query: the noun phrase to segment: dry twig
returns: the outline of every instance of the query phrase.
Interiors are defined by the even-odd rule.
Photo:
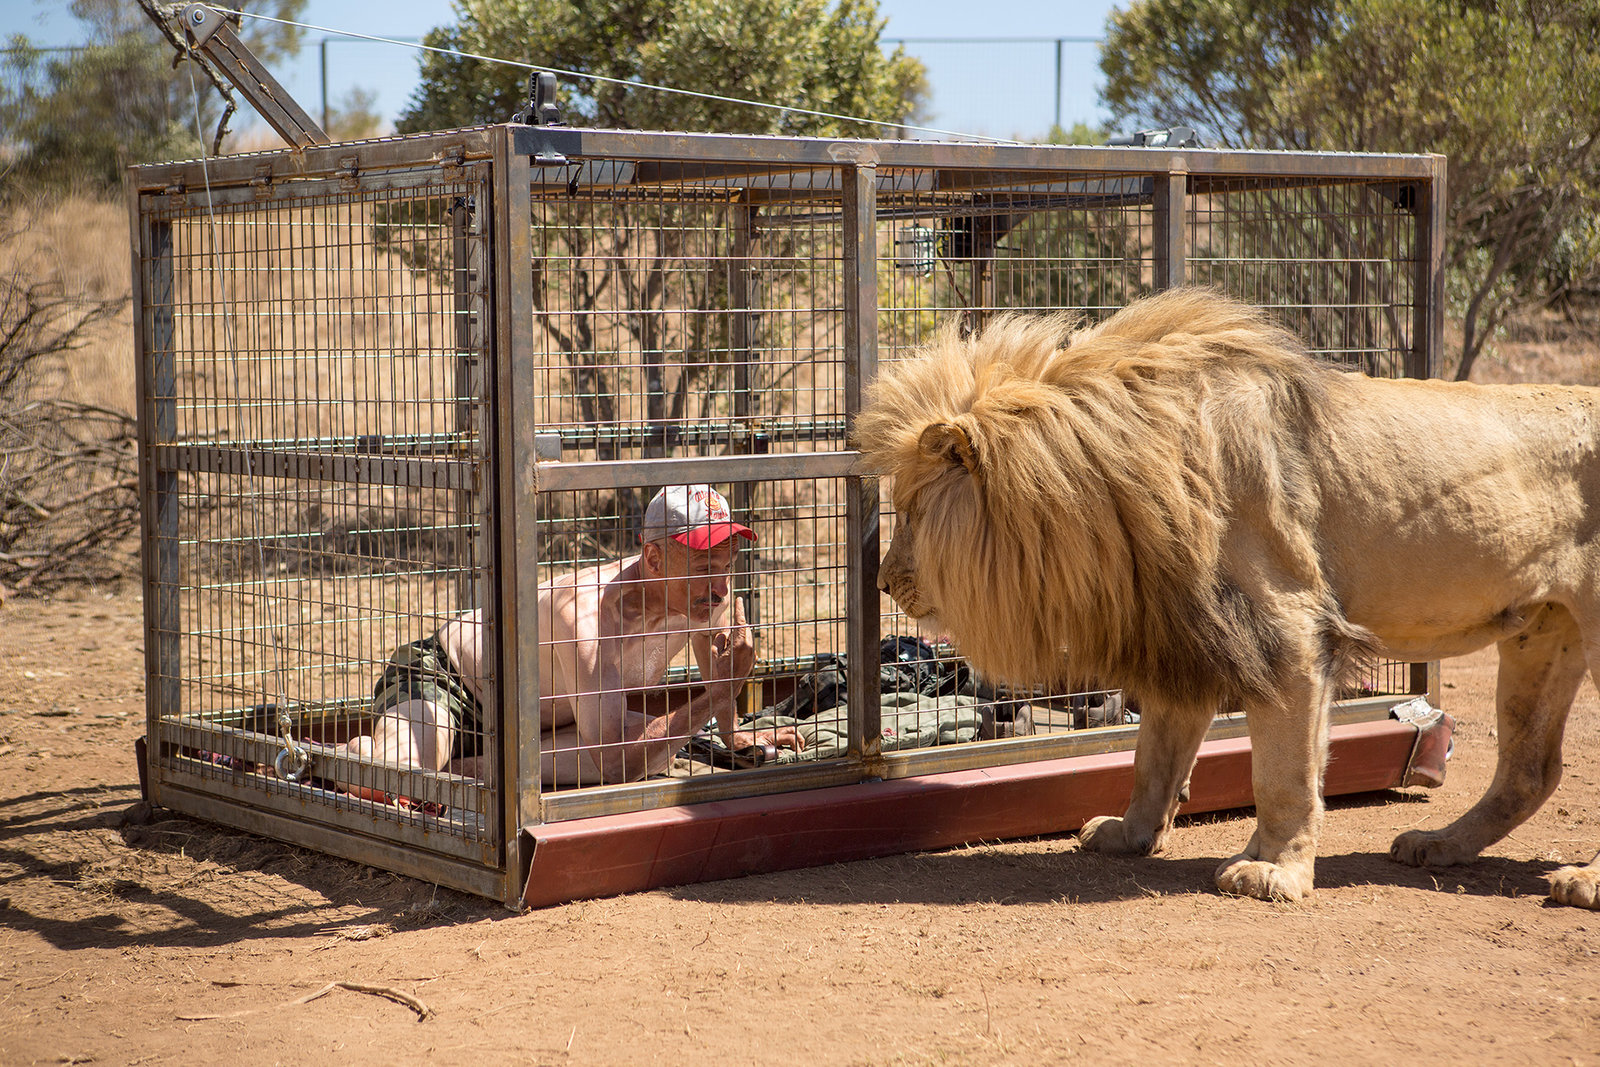
[[[310,1003],[337,989],[342,989],[391,999],[416,1012],[419,1023],[433,1015],[432,1009],[419,999],[393,987],[341,980],[328,983],[316,991],[278,1006]],[[177,1021],[205,1021],[236,1018],[267,1010],[273,1010],[271,1006],[223,1014],[177,1015]]]

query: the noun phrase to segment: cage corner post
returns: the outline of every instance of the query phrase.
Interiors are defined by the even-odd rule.
[[[504,859],[504,902],[519,908],[532,856],[533,840],[521,828],[540,821],[539,642],[537,603],[540,550],[537,518],[539,505],[534,414],[538,385],[533,340],[531,167],[528,156],[516,149],[511,127],[496,129],[490,197],[494,307],[492,370],[493,474],[496,541],[494,554],[493,607],[498,650],[495,697],[498,716],[501,841]]]
[[[1416,233],[1413,243],[1414,260],[1412,341],[1407,356],[1406,374],[1411,377],[1430,378],[1438,375],[1441,365],[1445,287],[1444,269],[1447,219],[1447,159],[1440,154],[1428,157],[1430,173],[1428,180],[1416,183],[1413,201]],[[1432,706],[1439,706],[1442,700],[1442,681],[1439,661],[1411,664],[1410,691],[1415,694],[1424,695]]]
[[[143,213],[139,189],[130,188],[131,233],[137,238],[132,250],[132,298],[136,316],[134,341],[140,497],[143,502],[140,524],[146,687],[146,743],[141,754],[146,763],[160,760],[162,721],[180,713],[179,628],[178,488],[176,471],[162,466],[162,447],[176,441],[177,425],[174,253],[171,222]],[[139,776],[146,787],[144,800],[160,805],[162,777],[142,765]]]
[[[851,755],[863,761],[866,776],[881,777],[882,735],[879,683],[881,625],[877,583],[880,558],[878,479],[854,474],[846,477],[846,542],[848,565],[846,616],[850,698],[848,735]],[[877,167],[857,164],[841,167],[843,204],[843,292],[846,419],[849,424],[862,407],[864,390],[876,375],[878,354],[877,233],[876,215]]]
[[[1153,284],[1156,291],[1182,287],[1187,282],[1187,221],[1188,170],[1186,158],[1179,152],[1170,157],[1168,171],[1155,175],[1153,186],[1153,221],[1154,271]]]
[[[1447,206],[1447,159],[1441,155],[1429,156],[1431,174],[1427,180],[1416,183],[1413,204],[1417,232],[1413,247],[1414,266],[1412,339],[1406,375],[1419,378],[1434,377],[1440,370],[1445,294],[1444,264],[1446,251]]]

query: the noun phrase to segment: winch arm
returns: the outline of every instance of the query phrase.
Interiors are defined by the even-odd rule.
[[[221,12],[203,3],[191,3],[182,10],[180,22],[193,49],[206,57],[245,97],[260,115],[293,147],[328,144],[330,137],[292,97],[234,32]]]

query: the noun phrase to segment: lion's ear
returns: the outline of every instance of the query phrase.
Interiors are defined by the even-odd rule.
[[[930,458],[944,461],[952,465],[964,467],[970,474],[977,476],[981,474],[977,447],[966,431],[956,423],[938,423],[927,426],[921,433],[918,444],[921,452]]]

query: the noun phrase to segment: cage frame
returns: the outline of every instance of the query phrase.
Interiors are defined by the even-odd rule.
[[[734,185],[753,176],[829,173],[838,184],[843,248],[844,389],[847,415],[857,410],[878,361],[878,208],[899,172],[924,171],[954,190],[1019,180],[1018,175],[1093,175],[1109,198],[1136,188],[1154,210],[1154,289],[1183,285],[1188,276],[1187,220],[1193,197],[1241,180],[1266,189],[1342,183],[1391,184],[1404,193],[1415,227],[1408,377],[1435,374],[1442,333],[1446,161],[1441,156],[866,140],[633,131],[505,124],[131,168],[128,183],[137,374],[148,747],[139,767],[148,800],[174,810],[519,905],[547,900],[533,884],[535,853],[559,853],[539,828],[581,820],[597,834],[656,814],[733,801],[757,812],[767,800],[820,790],[851,789],[849,803],[871,803],[873,788],[914,780],[929,784],[980,769],[1094,760],[1131,751],[1136,726],[942,749],[883,752],[878,747],[876,696],[851,702],[851,759],[690,781],[647,781],[558,794],[541,792],[539,730],[525,728],[515,708],[538,706],[539,501],[542,493],[606,485],[830,478],[846,485],[846,540],[851,549],[845,605],[851,672],[876,672],[878,664],[879,487],[847,446],[810,453],[710,456],[560,463],[535,424],[517,417],[540,388],[533,367],[535,304],[527,263],[533,259],[530,188],[551,172],[603,181],[606,165],[631,164],[634,182],[673,179]],[[458,249],[457,275],[488,281],[475,293],[457,292],[457,309],[488,354],[490,565],[500,626],[497,656],[498,799],[484,837],[465,850],[439,852],[426,837],[349,813],[319,823],[261,805],[248,793],[177,775],[160,760],[182,709],[176,477],[196,464],[239,470],[240,458],[217,446],[173,444],[172,235],[152,219],[156,209],[189,203],[273,203],[313,188],[367,189],[428,178],[475,181],[486,203],[482,238]],[[309,458],[282,460],[293,473],[319,477],[395,478],[393,461],[355,456],[331,474]],[[1397,700],[1388,696],[1339,702],[1333,725],[1363,735]],[[1438,703],[1438,663],[1411,664],[1408,693]],[[1242,720],[1217,720],[1204,752],[1222,752],[1246,732]],[[982,270],[974,263],[975,306],[986,307]],[[639,874],[622,888],[662,883],[657,872]],[[863,853],[814,851],[798,863]],[[919,837],[879,851],[939,843]]]

